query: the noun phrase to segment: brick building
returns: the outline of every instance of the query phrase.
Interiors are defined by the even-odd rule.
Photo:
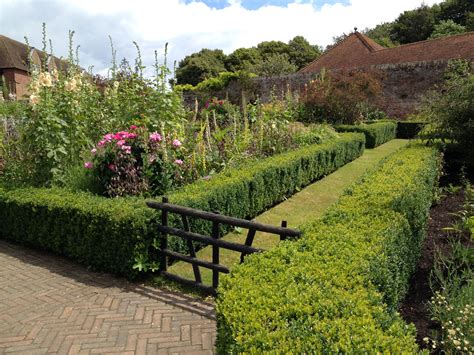
[[[56,68],[65,62],[53,56],[45,54],[41,51],[34,48],[30,48],[30,53],[28,53],[28,46],[22,43],[2,35],[0,35],[0,83],[3,87],[3,91],[4,95],[14,94],[17,100],[24,99],[28,92],[27,88],[30,80],[28,61],[30,57],[34,65],[41,66],[45,59],[49,69]]]

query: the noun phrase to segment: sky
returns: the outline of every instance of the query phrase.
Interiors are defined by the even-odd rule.
[[[68,52],[68,30],[75,30],[74,47],[80,44],[79,57],[81,66],[85,68],[92,66],[95,73],[106,74],[111,62],[109,34],[113,40],[118,59],[127,58],[133,64],[137,51],[132,41],[137,42],[140,47],[144,64],[150,66],[154,61],[154,50],[158,51],[159,60],[163,63],[164,45],[168,43],[168,66],[203,48],[222,49],[227,54],[238,48],[254,46],[263,41],[274,40],[288,41],[298,35],[304,36],[310,43],[325,47],[332,42],[333,37],[352,32],[356,26],[359,30],[396,19],[401,12],[421,6],[423,0],[208,0],[0,0],[0,34],[23,42],[26,35],[31,46],[42,49],[42,23],[46,22],[48,38],[52,39],[54,55],[66,57]],[[440,2],[436,0],[424,0],[427,5]]]

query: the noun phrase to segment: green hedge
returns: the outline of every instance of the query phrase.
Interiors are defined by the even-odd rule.
[[[156,233],[155,222],[159,214],[146,207],[143,199],[124,198],[110,199],[85,193],[77,193],[58,188],[50,189],[25,188],[12,190],[0,189],[0,238],[9,239],[62,254],[97,269],[111,272],[133,278],[139,272],[133,268],[134,264],[150,267],[148,250]],[[237,170],[229,170],[208,180],[198,181],[169,196],[170,202],[241,217],[253,217],[296,191],[301,187],[325,175],[361,155],[364,149],[364,137],[359,134],[345,134],[340,138],[324,144],[311,146],[248,164]],[[192,222],[193,231],[208,232],[210,227],[207,223]],[[170,246],[177,250],[187,250],[181,239],[171,239]]]
[[[217,303],[218,327],[218,351],[224,353],[250,352],[255,353],[274,351],[280,353],[312,353],[365,352],[412,353],[417,351],[413,326],[407,326],[395,311],[407,288],[409,277],[416,264],[439,169],[438,153],[432,149],[421,147],[412,147],[401,150],[388,158],[349,189],[336,205],[329,209],[323,218],[303,227],[304,235],[299,241],[285,242],[265,253],[252,255],[222,280]]]
[[[338,132],[359,132],[364,134],[366,138],[366,148],[374,148],[395,138],[396,134],[397,125],[395,122],[385,121],[370,124],[352,125],[339,125],[335,127]]]
[[[426,123],[425,122],[405,121],[399,121],[397,124],[397,138],[406,139],[412,139],[416,137],[421,130],[422,130]]]

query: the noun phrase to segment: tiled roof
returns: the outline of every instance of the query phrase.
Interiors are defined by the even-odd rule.
[[[19,69],[24,71],[28,71],[27,60],[28,62],[28,48],[25,44],[12,39],[2,35],[0,35],[0,69],[5,69],[10,68]],[[45,56],[43,51],[32,48],[34,56],[33,60],[34,62],[43,60]],[[67,62],[56,57],[52,57],[54,60],[54,64],[56,67],[67,68]]]
[[[392,48],[384,48],[363,34],[355,32],[301,70],[301,72],[319,72],[322,68],[331,69],[345,69],[369,67],[376,65],[397,64],[417,62],[445,61],[452,59],[465,59],[474,60],[474,32],[470,32],[458,35],[423,41],[399,46]]]

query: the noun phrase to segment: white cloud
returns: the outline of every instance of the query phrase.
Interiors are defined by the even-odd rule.
[[[281,40],[286,42],[297,35],[304,35],[311,43],[324,46],[331,43],[334,36],[350,32],[355,27],[362,29],[395,19],[401,12],[420,6],[423,0],[351,0],[348,5],[337,3],[316,7],[311,4],[296,0],[285,7],[271,6],[267,5],[255,10],[244,9],[239,0],[228,0],[229,6],[222,9],[212,8],[201,2],[186,3],[178,0],[162,0],[158,1],[142,0],[15,0],[0,0],[0,24],[8,22],[8,15],[5,10],[24,15],[21,21],[27,26],[17,26],[1,25],[0,32],[20,40],[26,35],[33,36],[21,30],[33,30],[33,24],[39,34],[41,21],[47,21],[49,28],[57,32],[50,34],[54,41],[60,35],[66,38],[69,27],[74,26],[79,40],[86,39],[87,43],[81,42],[81,49],[84,53],[84,67],[93,63],[98,70],[103,70],[111,59],[107,35],[111,34],[117,44],[120,56],[133,54],[134,48],[131,42],[135,39],[142,47],[143,54],[148,64],[153,56],[153,49],[158,48],[161,54],[165,41],[170,43],[170,61],[177,60],[204,47],[209,48],[222,48],[227,54],[237,48],[253,46],[264,40]],[[55,16],[45,13],[44,9],[53,6],[60,12]],[[56,53],[65,54],[66,48],[56,48]],[[440,1],[424,0],[429,5]],[[38,12],[44,14],[44,19],[39,18]],[[88,46],[92,44],[93,50],[88,52]],[[64,39],[59,41],[61,45],[65,43]],[[29,8],[30,12],[23,10]]]

